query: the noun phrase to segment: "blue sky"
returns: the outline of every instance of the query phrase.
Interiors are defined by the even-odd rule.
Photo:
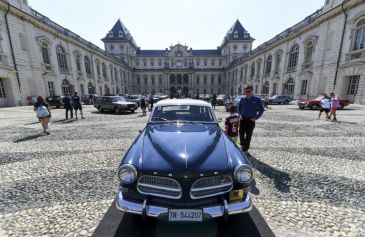
[[[254,47],[268,40],[277,34],[300,21],[323,6],[324,0],[219,0],[106,0],[102,1],[90,0],[61,0],[57,1],[43,0],[29,0],[30,6],[59,24],[78,34],[102,48],[104,48],[101,40],[116,22],[119,17],[130,31],[139,47],[143,49],[164,49],[179,42],[195,49],[214,49],[220,45],[226,33],[237,18],[251,34],[255,39]]]

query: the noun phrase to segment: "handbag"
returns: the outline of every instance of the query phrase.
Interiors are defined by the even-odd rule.
[[[43,118],[49,116],[49,112],[47,108],[43,105],[41,107],[40,105],[37,109],[36,113],[38,118]]]

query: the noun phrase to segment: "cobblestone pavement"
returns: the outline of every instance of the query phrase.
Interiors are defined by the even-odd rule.
[[[52,110],[53,120],[50,136],[40,136],[41,127],[30,107],[0,109],[0,236],[90,236],[116,195],[117,182],[115,172],[121,158],[138,134],[138,129],[145,125],[147,117],[140,117],[141,113],[116,115],[109,113],[99,113],[91,106],[84,106],[86,120],[64,121],[64,110]],[[282,106],[272,106],[257,123],[252,143],[251,160],[255,169],[255,185],[252,189],[255,204],[277,236],[365,236],[365,106],[351,105],[348,109],[338,112],[339,123],[316,119],[317,111],[300,111],[294,104]],[[227,114],[220,106],[216,111],[218,117],[224,118]]]

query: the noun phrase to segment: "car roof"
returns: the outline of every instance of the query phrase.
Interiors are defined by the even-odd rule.
[[[158,106],[163,106],[180,105],[193,105],[200,106],[211,107],[211,104],[204,101],[192,99],[166,99],[161,101],[160,101],[155,104],[156,108]]]

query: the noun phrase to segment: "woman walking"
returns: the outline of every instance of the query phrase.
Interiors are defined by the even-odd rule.
[[[42,96],[38,96],[37,98],[37,102],[34,105],[34,111],[36,111],[37,115],[37,116],[40,120],[42,125],[43,131],[45,135],[50,135],[49,130],[49,125],[51,118],[51,114],[50,112],[51,108],[50,106]]]

